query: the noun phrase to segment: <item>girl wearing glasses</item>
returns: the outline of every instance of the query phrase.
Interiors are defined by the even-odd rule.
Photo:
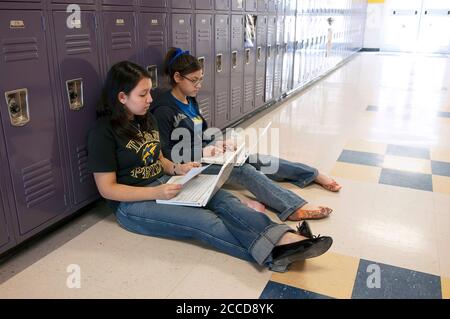
[[[150,110],[157,120],[159,127],[163,153],[165,157],[172,159],[172,151],[182,156],[182,150],[176,145],[181,145],[184,137],[176,131],[181,128],[189,131],[191,154],[189,160],[199,160],[198,154],[205,156],[210,156],[224,151],[231,144],[226,141],[213,141],[205,139],[203,133],[207,128],[207,123],[199,112],[199,108],[195,98],[200,90],[203,79],[203,70],[197,59],[186,51],[176,48],[171,48],[166,55],[164,70],[169,79],[172,89],[158,96],[152,104]],[[333,209],[326,207],[312,205],[294,193],[280,186],[272,181],[288,181],[302,188],[314,182],[333,192],[338,192],[342,188],[337,182],[323,174],[319,173],[317,169],[303,164],[290,162],[286,160],[258,154],[258,163],[246,163],[242,166],[235,166],[230,176],[229,182],[241,185],[255,195],[256,199],[274,210],[282,221],[288,220],[295,221],[311,219],[320,219],[329,216]],[[278,161],[278,171],[274,174],[263,175],[259,170],[272,161]],[[213,174],[220,170],[220,166],[212,165],[206,172]]]

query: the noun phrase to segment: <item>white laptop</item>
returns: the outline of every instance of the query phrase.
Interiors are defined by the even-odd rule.
[[[235,166],[241,166],[247,161],[248,157],[256,151],[257,146],[259,142],[259,139],[265,135],[269,127],[271,126],[272,122],[269,122],[267,126],[264,129],[260,136],[257,137],[256,141],[247,147],[245,140],[242,136],[238,137],[238,143],[236,151],[227,151],[221,154],[218,154],[214,156],[208,157],[202,157],[201,162],[211,164],[217,164],[221,165],[227,161],[231,157],[236,153],[236,161]]]
[[[234,152],[234,156],[230,156],[226,162],[222,167],[218,175],[208,175],[200,174],[194,177],[185,183],[183,181],[184,176],[174,176],[169,179],[168,184],[178,184],[182,183],[183,187],[180,193],[175,197],[169,200],[155,200],[159,204],[163,204],[183,206],[204,207],[209,201],[228,179],[230,174],[234,167],[234,163],[236,159],[236,152]]]

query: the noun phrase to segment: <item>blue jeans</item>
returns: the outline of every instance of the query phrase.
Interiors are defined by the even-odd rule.
[[[234,167],[228,182],[240,185],[255,195],[256,199],[272,209],[277,213],[280,220],[284,221],[299,208],[305,205],[307,202],[295,193],[282,187],[273,181],[281,182],[286,181],[294,184],[302,188],[308,185],[314,181],[318,174],[318,170],[304,164],[292,162],[267,155],[256,154],[258,160],[255,164],[249,161],[243,165]],[[277,172],[273,174],[265,175],[259,171],[262,167],[270,165],[271,161],[279,161],[279,166]],[[203,172],[206,174],[216,174],[221,170],[221,165],[211,165],[208,169]]]
[[[159,204],[154,201],[126,202],[121,202],[116,211],[116,217],[119,224],[129,231],[145,235],[176,239],[193,239],[198,240],[230,255],[249,261],[256,262],[261,265],[270,265],[272,261],[271,253],[275,245],[285,233],[292,230],[288,225],[274,223],[265,215],[243,205],[238,198],[223,190],[219,190],[205,208],[200,208]],[[167,182],[168,177],[164,176],[149,186],[156,186]]]

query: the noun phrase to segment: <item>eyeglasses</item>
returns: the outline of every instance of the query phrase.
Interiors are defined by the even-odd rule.
[[[191,82],[194,86],[197,86],[201,84],[204,80],[204,78],[202,78],[198,80],[194,80],[180,74],[180,76],[186,79]]]

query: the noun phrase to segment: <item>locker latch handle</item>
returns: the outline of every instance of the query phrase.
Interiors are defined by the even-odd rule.
[[[216,71],[218,72],[222,72],[223,68],[222,61],[222,56],[224,55],[220,54],[217,54],[216,59]]]
[[[152,82],[152,89],[156,89],[158,86],[158,70],[156,65],[150,65],[146,68],[150,76],[150,78]]]
[[[202,70],[204,74],[205,59],[205,57],[198,57],[198,61],[202,69]]]
[[[261,47],[257,47],[257,62],[260,62],[261,60],[261,56],[262,50],[261,52],[262,48]]]
[[[66,81],[66,88],[69,105],[70,110],[74,110],[75,111],[79,110],[84,107],[83,85],[83,79],[79,78],[80,79],[75,79]]]
[[[234,70],[237,66],[237,53],[238,53],[237,51],[233,51],[232,54],[232,67]]]
[[[11,124],[18,127],[23,126],[30,121],[29,110],[28,95],[28,91],[25,87],[24,89],[20,89],[6,92],[5,95],[8,110],[10,118]]]
[[[250,62],[250,49],[245,49],[245,62],[247,66]]]

